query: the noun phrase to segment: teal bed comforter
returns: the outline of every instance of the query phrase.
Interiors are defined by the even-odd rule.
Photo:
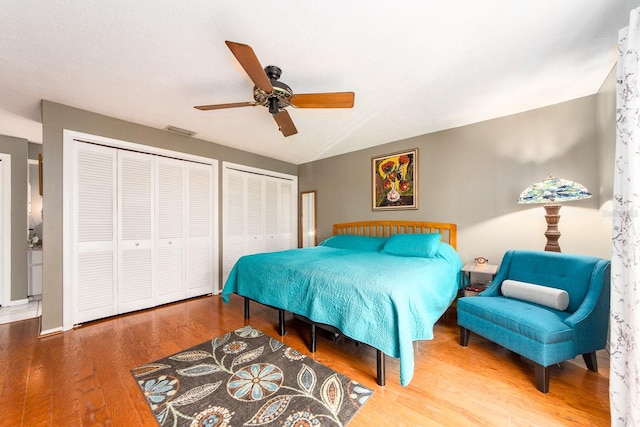
[[[451,304],[457,294],[460,284],[459,274],[462,264],[455,250],[447,244],[438,242],[432,256],[399,256],[380,250],[345,249],[341,247],[322,246],[242,256],[230,273],[222,292],[223,301],[228,302],[231,292],[261,303],[304,316],[315,322],[334,326],[350,338],[370,345],[393,357],[400,358],[400,383],[406,386],[412,378],[414,369],[413,341],[433,339],[433,325]]]

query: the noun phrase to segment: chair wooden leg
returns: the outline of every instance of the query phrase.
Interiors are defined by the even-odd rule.
[[[467,348],[469,340],[470,336],[470,330],[467,329],[461,326],[460,329],[460,345]]]
[[[592,351],[594,352],[583,354],[582,353],[583,358],[588,369],[594,372],[598,372],[597,360],[595,351]]]
[[[536,381],[536,385],[537,389],[543,393],[548,393],[549,389],[549,383],[550,371],[549,367],[545,367],[536,363],[535,366]]]

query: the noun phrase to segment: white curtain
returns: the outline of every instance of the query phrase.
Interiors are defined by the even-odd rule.
[[[614,189],[613,199],[614,203],[611,291],[610,378],[611,426],[640,426],[640,309],[640,9],[631,10],[629,27],[622,29],[619,34],[617,77],[617,123]]]

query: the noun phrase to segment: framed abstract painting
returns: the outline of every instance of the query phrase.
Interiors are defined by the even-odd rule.
[[[383,210],[406,209],[417,209],[418,161],[418,148],[411,150],[372,158],[372,208],[374,211]]]

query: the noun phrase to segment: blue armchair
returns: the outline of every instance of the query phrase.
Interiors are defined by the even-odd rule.
[[[582,355],[588,369],[597,373],[596,351],[606,347],[610,306],[610,261],[599,258],[553,252],[531,251],[507,251],[492,284],[478,296],[458,298],[457,307],[457,320],[460,327],[460,345],[467,348],[471,331],[482,336],[534,362],[537,388],[545,394],[549,389],[549,366]]]

